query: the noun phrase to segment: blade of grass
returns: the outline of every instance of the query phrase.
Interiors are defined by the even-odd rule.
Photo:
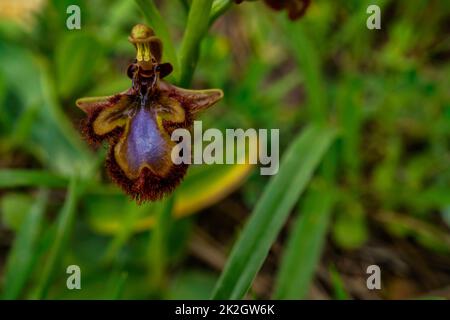
[[[188,87],[191,81],[199,56],[200,47],[201,41],[207,32],[209,27],[209,20],[212,4],[212,0],[193,0],[190,9],[187,22],[185,34],[184,34],[180,50],[180,58],[181,74],[179,84],[184,87]]]
[[[31,208],[30,212],[28,213],[17,234],[8,257],[6,264],[3,293],[3,299],[17,299],[19,296],[31,272],[32,264],[39,238],[43,218],[48,197],[48,193],[44,191],[41,191],[38,196],[36,201]]]
[[[190,6],[190,1],[188,0],[179,0],[182,6],[184,11],[187,13],[188,13]]]
[[[345,287],[344,283],[338,271],[335,266],[332,263],[329,268],[329,270],[332,286],[333,284],[334,294],[334,298],[337,300],[347,300],[349,299],[349,295],[346,290]]]
[[[126,272],[122,272],[114,275],[112,280],[111,283],[111,288],[112,289],[108,290],[107,299],[114,300],[118,300],[122,298],[125,285],[126,282],[128,278],[128,273]]]
[[[40,108],[36,105],[31,106],[22,112],[16,124],[12,134],[10,144],[18,146],[25,146],[27,141],[29,138],[31,131],[32,123],[37,120],[39,109]]]
[[[314,275],[315,269],[320,258],[325,240],[331,214],[332,205],[334,201],[333,196],[326,188],[319,188],[309,192],[306,197],[300,211],[289,237],[288,243],[284,252],[276,282],[274,299],[299,299],[304,298],[308,291],[309,287]]]
[[[303,76],[307,97],[307,106],[309,115],[309,119],[319,123],[324,123],[327,118],[327,96],[321,70],[321,61],[319,52],[315,47],[315,45],[311,38],[305,30],[302,24],[294,23],[283,17],[283,22],[287,43],[291,48],[295,56],[299,69]]]
[[[45,104],[48,115],[52,117],[63,135],[71,145],[77,152],[79,157],[85,159],[89,163],[92,159],[92,154],[80,137],[79,133],[76,130],[68,117],[64,112],[57,95],[55,79],[54,79],[50,70],[50,63],[47,59],[37,55],[36,61],[40,69],[42,91]]]
[[[342,143],[340,156],[342,159],[344,170],[352,188],[358,189],[360,176],[359,171],[360,170],[361,156],[358,151],[361,144],[361,130],[363,122],[363,111],[361,106],[364,105],[363,98],[363,91],[360,84],[362,82],[359,78],[349,76],[343,80],[338,88],[336,100],[337,119],[342,129],[341,134]]]
[[[0,188],[6,188],[21,187],[25,186],[30,187],[37,186],[55,188],[68,186],[68,179],[60,175],[54,174],[47,171],[39,170],[6,169],[4,170],[0,170]]]
[[[42,274],[38,280],[38,284],[35,293],[35,299],[44,299],[47,297],[50,286],[58,265],[61,259],[62,254],[67,243],[73,223],[75,215],[77,201],[81,193],[81,186],[76,177],[71,179],[65,202],[58,216],[56,227],[56,233],[51,246],[50,251],[46,260]]]
[[[173,74],[176,79],[179,79],[179,62],[176,53],[175,48],[171,39],[170,33],[168,27],[153,0],[135,0],[135,1],[141,10],[146,20],[149,24],[154,30],[157,36],[161,38],[164,46],[164,50],[163,54],[165,54],[168,61],[172,64],[173,68]]]
[[[120,225],[121,229],[115,236],[112,240],[103,258],[103,263],[107,265],[114,261],[117,257],[120,251],[130,238],[133,235],[135,226],[141,216],[146,213],[158,210],[156,203],[151,203],[140,205],[138,205],[134,202],[130,202],[126,209],[123,213],[126,217],[123,223]]]
[[[271,179],[256,207],[233,248],[226,265],[217,283],[212,296],[213,299],[239,299],[243,298],[264,261],[271,247],[294,205],[305,188],[322,158],[334,139],[335,135],[335,130],[327,127],[314,125],[307,128],[296,137],[286,152],[281,164],[278,174]]]

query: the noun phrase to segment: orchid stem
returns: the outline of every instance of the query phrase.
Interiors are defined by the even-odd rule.
[[[209,18],[204,19],[210,15],[212,4],[212,0],[193,0],[190,9],[187,22],[186,29],[182,42],[180,52],[181,77],[180,78],[179,84],[184,87],[188,87],[190,85],[193,75],[199,56],[201,41],[206,34],[209,28]]]
[[[210,26],[222,15],[232,6],[233,2],[232,0],[215,0],[212,5],[209,23]]]

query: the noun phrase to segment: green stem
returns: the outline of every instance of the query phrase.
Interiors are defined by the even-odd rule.
[[[232,6],[233,2],[232,0],[215,0],[212,5],[209,23],[209,25],[211,25]]]
[[[166,281],[165,272],[167,268],[167,248],[168,236],[171,223],[173,209],[175,201],[175,194],[171,194],[162,204],[162,208],[158,211],[154,228],[153,227],[150,237],[149,252],[149,268],[150,282],[154,287],[155,292],[160,292],[164,287]]]
[[[34,299],[44,299],[46,298],[54,277],[59,272],[57,268],[60,264],[63,253],[68,241],[70,233],[72,229],[76,211],[76,206],[82,192],[83,187],[75,176],[70,183],[65,202],[59,214],[56,224],[56,228],[51,249],[45,262],[45,264],[39,279]]]
[[[163,53],[165,57],[172,65],[174,70],[173,73],[174,76],[177,80],[179,77],[179,64],[174,45],[171,39],[169,30],[165,22],[160,13],[153,0],[135,0],[135,1],[141,10],[147,22],[154,30],[157,36],[160,37],[164,45],[164,49]]]
[[[211,12],[212,2],[211,0],[193,0],[191,6],[188,17],[186,29],[181,46],[180,53],[181,76],[179,83],[182,86],[186,87],[190,84],[199,56],[199,54],[201,41],[207,32],[209,27],[209,19],[205,19],[205,17],[209,17]]]
[[[107,267],[119,256],[120,251],[130,238],[133,234],[133,229],[135,225],[139,218],[143,216],[145,212],[151,212],[155,207],[152,203],[141,205],[137,205],[132,201],[124,212],[126,216],[123,222],[119,231],[112,240],[103,257],[102,263]]]
[[[189,13],[190,4],[189,0],[180,0],[181,4],[182,4],[183,8],[187,14],[188,11]]]

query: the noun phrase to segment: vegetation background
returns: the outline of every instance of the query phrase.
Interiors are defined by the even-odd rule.
[[[303,18],[290,22],[285,12],[272,12],[261,0],[236,4],[227,0],[158,1],[144,0],[0,0],[0,292],[3,299],[147,299],[151,298],[352,299],[450,298],[450,63],[450,2],[435,0],[392,1],[382,0],[313,1]],[[148,22],[165,42],[165,60],[173,63],[176,69],[170,81],[196,88],[223,88],[225,99],[201,116],[205,128],[280,128],[282,162],[278,176],[260,176],[258,168],[248,165],[192,165],[187,178],[169,200],[137,206],[111,184],[102,167],[106,149],[91,150],[76,129],[83,115],[75,106],[75,99],[84,96],[108,95],[128,88],[131,84],[124,71],[134,56],[134,48],[126,40],[132,25]],[[382,30],[366,29],[366,7],[374,3],[382,8]],[[382,290],[366,289],[366,267],[379,264],[382,274]],[[66,29],[67,7],[75,3],[81,7],[81,30]],[[66,269],[70,264],[81,267],[81,290],[68,290]]]

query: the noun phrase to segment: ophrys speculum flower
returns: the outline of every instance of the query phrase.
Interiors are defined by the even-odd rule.
[[[223,92],[217,89],[203,90],[188,90],[177,87],[163,80],[172,70],[170,63],[161,63],[162,51],[162,43],[147,26],[140,24],[133,27],[129,40],[136,48],[136,59],[128,68],[127,73],[132,82],[131,88],[121,93],[106,97],[81,98],[76,103],[88,116],[83,123],[83,132],[91,142],[99,143],[105,140],[110,144],[106,164],[107,169],[112,179],[128,194],[138,201],[156,200],[171,192],[181,181],[186,174],[187,164],[174,164],[171,159],[171,152],[176,143],[170,139],[171,133],[177,128],[191,128],[195,114],[211,106],[223,97]]]

